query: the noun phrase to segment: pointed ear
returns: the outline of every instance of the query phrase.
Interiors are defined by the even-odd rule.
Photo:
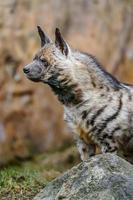
[[[37,28],[41,41],[41,47],[42,47],[46,44],[51,42],[51,41],[48,37],[43,31],[40,26],[37,26]]]
[[[57,28],[56,27],[55,34],[55,44],[58,49],[60,49],[60,50],[62,53],[63,54],[67,56],[68,56],[68,55],[70,51],[70,49],[68,45],[63,38],[61,34],[59,29]]]

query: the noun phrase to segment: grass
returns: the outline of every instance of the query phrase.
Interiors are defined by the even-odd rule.
[[[29,161],[23,162],[19,162],[11,164],[0,169],[0,200],[30,200],[43,188],[44,188],[47,183],[65,171],[70,168],[75,164],[79,162],[75,149],[73,147],[63,151],[40,155],[37,156],[33,159]]]
[[[28,199],[32,199],[35,195],[35,194],[39,192],[41,188],[43,188],[47,182],[45,178],[46,177],[43,177],[40,170],[38,171],[35,167],[34,169],[34,165],[31,167],[29,163],[24,163],[26,164],[16,166],[12,165],[8,167],[4,168],[0,171],[0,199],[3,200],[10,200],[21,199],[25,200]]]

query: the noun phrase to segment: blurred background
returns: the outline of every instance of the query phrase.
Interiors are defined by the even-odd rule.
[[[133,0],[4,0],[0,0],[0,164],[4,164],[15,159],[26,159],[37,153],[41,153],[51,151],[68,146],[74,143],[70,134],[63,121],[63,109],[57,99],[51,91],[49,87],[40,83],[36,84],[27,80],[22,71],[23,67],[32,60],[33,56],[40,47],[40,43],[36,28],[37,25],[41,25],[48,34],[54,39],[54,33],[55,27],[59,27],[63,35],[71,47],[95,55],[107,70],[116,76],[119,80],[133,84]]]

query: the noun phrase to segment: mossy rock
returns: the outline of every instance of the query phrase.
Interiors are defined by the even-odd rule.
[[[53,181],[48,184],[33,200],[61,200],[59,199],[68,200],[133,200],[133,166],[129,163],[121,158],[115,155],[109,154],[105,154],[103,155],[98,155],[92,158],[85,162],[83,162],[73,168],[60,177],[57,178]]]

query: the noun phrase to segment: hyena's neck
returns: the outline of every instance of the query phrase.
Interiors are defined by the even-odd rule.
[[[70,79],[64,78],[59,81],[58,79],[60,75],[57,73],[50,77],[50,79],[48,81],[49,86],[50,86],[53,91],[57,96],[59,100],[63,105],[68,106],[74,106],[82,102],[83,100],[83,93],[81,89],[77,83],[73,83]]]

